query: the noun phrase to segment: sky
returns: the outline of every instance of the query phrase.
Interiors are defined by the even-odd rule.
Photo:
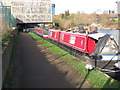
[[[114,2],[119,1],[120,1],[120,0],[52,0],[52,3],[56,5],[55,9],[55,13],[58,14],[62,13],[67,10],[71,11],[69,12],[71,13],[75,13],[79,11],[81,12],[88,13],[93,13],[95,11],[99,13],[101,13],[101,11],[108,10],[116,10],[116,3]]]
[[[83,13],[94,13],[92,12],[96,11],[96,13],[100,13],[104,11],[102,10],[116,10],[116,3],[114,2],[119,1],[120,1],[120,0],[51,0],[54,5],[55,3],[56,8],[55,6],[55,13],[58,14],[64,13],[67,9],[68,11],[69,9],[70,13],[75,13],[80,11],[81,13],[85,12]],[[1,1],[3,0],[0,0]]]

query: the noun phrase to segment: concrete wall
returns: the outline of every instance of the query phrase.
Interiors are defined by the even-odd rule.
[[[9,40],[9,41],[8,45],[4,48],[2,49],[4,49],[2,53],[2,83],[5,79],[5,77],[7,73],[7,70],[9,66],[10,58],[11,60],[12,49],[15,42],[15,40],[17,36],[17,32],[15,32],[15,34],[14,32],[12,36]]]

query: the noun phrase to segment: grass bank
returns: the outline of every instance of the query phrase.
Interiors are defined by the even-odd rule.
[[[84,62],[78,62],[73,60],[73,59],[77,59],[77,58],[71,55],[67,52],[55,45],[43,39],[37,35],[31,32],[29,32],[29,36],[30,34],[36,41],[40,43],[51,52],[55,54],[56,55],[61,56],[60,58],[64,60],[64,62],[65,62],[70,66],[76,70],[79,71],[77,72],[83,76],[83,79],[87,74],[88,72],[85,68],[86,63]],[[102,73],[96,70],[93,70],[93,72],[92,70],[87,78],[88,81],[92,84],[94,88],[120,88],[120,82],[117,81],[108,77]]]

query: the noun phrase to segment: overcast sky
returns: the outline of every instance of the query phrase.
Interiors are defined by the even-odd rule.
[[[55,13],[58,14],[62,13],[66,10],[68,10],[72,13],[75,13],[79,11],[82,12],[89,13],[93,13],[95,11],[100,12],[104,10],[115,10],[116,8],[115,9],[116,5],[115,2],[120,0],[52,0],[52,4],[53,2],[56,6],[55,9],[56,9]]]

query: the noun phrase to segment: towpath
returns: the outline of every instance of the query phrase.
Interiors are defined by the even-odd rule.
[[[36,41],[30,36],[26,33],[20,33],[17,44],[16,48],[16,52],[15,59],[13,62],[13,66],[15,70],[14,71],[13,77],[11,78],[12,82],[10,84],[11,88],[74,88],[74,86],[70,84],[70,83],[66,81],[65,76],[63,73],[59,72],[56,67],[52,65],[47,61],[45,56],[44,54],[39,51],[41,51],[39,47],[38,49],[38,45]]]

